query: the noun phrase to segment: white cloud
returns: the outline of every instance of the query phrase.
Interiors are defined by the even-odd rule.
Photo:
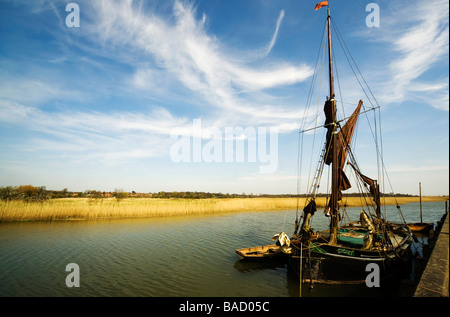
[[[196,11],[192,6],[176,1],[173,8],[174,20],[166,19],[151,13],[143,14],[138,7],[131,1],[95,1],[94,6],[97,16],[90,27],[96,30],[91,33],[100,38],[100,43],[110,43],[119,47],[130,47],[134,50],[144,52],[146,57],[153,60],[157,66],[170,74],[168,78],[175,78],[191,91],[193,98],[202,98],[211,106],[219,110],[240,112],[250,116],[246,120],[257,120],[263,116],[268,119],[278,117],[282,109],[269,104],[265,104],[265,111],[255,111],[254,91],[261,93],[262,90],[297,83],[303,81],[312,75],[312,69],[306,65],[294,65],[283,62],[274,61],[269,64],[252,67],[248,66],[246,59],[239,60],[234,56],[230,56],[225,53],[227,51],[216,37],[208,34],[205,24],[206,17],[203,13],[201,20],[196,19]],[[137,69],[132,82],[139,88],[152,88],[148,82],[154,79],[155,70],[151,65],[144,69]],[[284,11],[280,11],[276,29],[268,48],[268,53],[275,43],[280,24],[284,16]]]
[[[299,126],[292,121],[298,113],[286,107],[281,111],[270,104],[256,105],[252,96],[241,98],[234,87],[255,90],[306,79],[308,70],[306,66],[297,68],[288,64],[280,69],[274,66],[270,69],[242,69],[221,53],[214,38],[207,36],[203,28],[204,20],[196,21],[193,17],[193,12],[178,4],[176,15],[180,21],[170,26],[165,20],[153,17],[138,16],[135,22],[129,21],[136,12],[131,10],[131,2],[122,2],[116,7],[99,2],[107,12],[98,12],[106,17],[99,24],[107,34],[99,34],[105,45],[108,40],[118,43],[120,52],[124,43],[134,38],[134,45],[155,57],[158,67],[153,67],[146,63],[139,64],[134,74],[123,82],[139,90],[149,89],[163,94],[166,85],[165,80],[175,77],[192,91],[189,98],[202,98],[217,110],[208,118],[204,118],[205,126],[225,127],[230,125],[247,127],[258,124],[281,127],[280,132],[290,132]],[[5,79],[0,91],[3,98],[0,102],[1,122],[17,125],[41,134],[23,141],[17,150],[44,153],[45,157],[64,158],[71,162],[97,161],[110,163],[138,158],[163,157],[168,155],[171,142],[169,136],[175,127],[189,133],[192,128],[192,118],[176,117],[171,113],[172,109],[152,105],[149,112],[132,112],[126,103],[118,110],[110,109],[104,111],[67,109],[48,112],[41,105],[60,99],[68,104],[83,95],[85,87],[78,86],[64,89],[65,82],[42,78],[16,78]],[[146,25],[151,31],[140,33],[141,23]],[[97,109],[95,104],[85,104],[84,108]],[[237,113],[247,114],[237,119]],[[103,90],[109,85],[101,83]],[[127,36],[120,40],[123,31]],[[267,95],[266,101],[274,98]],[[101,69],[101,65],[96,65],[95,69]]]
[[[0,117],[0,121],[13,124],[25,121],[29,117],[31,117],[35,110],[32,108],[24,106],[16,102],[8,100],[4,100],[0,99],[0,110],[2,115]]]
[[[296,105],[282,105],[277,97],[263,90],[298,83],[312,75],[312,69],[306,65],[295,65],[282,61],[267,60],[257,66],[250,66],[247,56],[241,59],[226,53],[229,49],[207,30],[207,17],[204,13],[197,20],[195,7],[184,2],[175,1],[172,10],[172,15],[168,16],[142,10],[143,1],[119,0],[87,2],[82,4],[83,26],[77,33],[50,31],[60,42],[64,55],[44,56],[45,61],[60,65],[62,71],[58,72],[53,66],[49,70],[43,65],[32,64],[32,69],[22,77],[4,77],[0,86],[0,106],[2,113],[0,121],[25,127],[30,130],[46,134],[28,140],[20,147],[32,151],[46,151],[78,160],[96,159],[101,160],[154,157],[167,155],[170,144],[170,134],[174,128],[189,132],[194,118],[201,116],[205,126],[221,128],[231,126],[253,127],[261,125],[279,128],[280,133],[290,132],[298,128],[299,112]],[[105,109],[105,105],[96,105],[102,92],[108,97],[120,95],[120,91],[131,96],[141,94],[149,98],[148,112],[133,112],[133,101],[118,108]],[[176,110],[170,106],[170,101],[177,101],[177,107],[196,105],[204,106],[191,118],[175,116]],[[283,9],[278,15],[275,31],[265,53],[269,54],[275,44],[285,13]],[[39,12],[53,11],[59,20],[63,19],[55,4],[42,1],[38,3]],[[74,79],[71,74],[63,74],[65,64],[77,62],[83,71]],[[108,68],[108,60],[123,64],[132,69],[131,73],[120,73],[120,68]],[[72,101],[82,102],[84,110],[69,109]],[[75,48],[85,55],[68,54],[70,48]],[[89,75],[86,81],[82,80],[81,74]],[[62,107],[55,106],[55,101],[61,101]],[[44,110],[49,106],[53,108],[51,113]],[[163,101],[165,106],[158,106],[158,101]],[[111,73],[117,80],[107,78]],[[102,70],[108,73],[101,77]],[[175,89],[181,86],[185,89]]]
[[[381,86],[383,103],[398,102],[408,100],[419,100],[438,109],[449,110],[448,88],[448,74],[430,80],[423,77],[431,69],[438,68],[440,62],[448,68],[449,26],[449,19],[448,0],[435,0],[433,1],[415,1],[407,4],[403,3],[401,8],[397,8],[394,3],[387,9],[383,11],[382,25],[378,31],[371,34],[376,36],[375,40],[384,43],[388,43],[394,54],[392,60],[388,65],[386,73],[385,69],[381,75],[378,71],[380,78],[385,77]],[[365,30],[363,34],[367,36],[371,33]]]
[[[283,10],[281,10],[279,16],[277,20],[275,32],[274,33],[268,47],[266,51],[266,55],[269,55],[272,49],[275,44],[280,26],[281,23],[285,15],[285,11]]]
[[[167,110],[158,108],[148,113],[114,112],[110,113],[88,112],[48,113],[36,108],[26,106],[6,100],[0,100],[1,122],[24,126],[33,131],[44,133],[48,136],[45,139],[41,137],[33,137],[28,144],[21,144],[20,148],[30,151],[40,151],[48,154],[56,151],[58,156],[69,156],[74,160],[88,160],[94,158],[104,161],[110,161],[120,159],[133,158],[159,157],[167,154],[170,145],[167,137],[174,127],[191,124],[184,119],[173,117]]]
[[[5,75],[0,81],[0,96],[16,102],[30,104],[40,104],[49,100],[57,99],[63,97],[67,98],[76,97],[71,91],[67,91],[59,87],[57,83],[50,83],[40,78],[27,78],[21,77],[13,78],[9,78]]]
[[[275,69],[261,70],[243,69],[230,64],[228,67],[234,81],[240,85],[243,89],[256,90],[275,87],[281,85],[287,85],[302,81],[308,78],[313,74],[313,70],[309,66],[303,65],[298,66],[284,65],[276,65]]]

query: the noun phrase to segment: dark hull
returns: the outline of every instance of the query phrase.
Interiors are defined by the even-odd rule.
[[[305,282],[311,281],[315,283],[338,284],[362,284],[366,282],[366,279],[373,269],[367,267],[369,263],[374,263],[378,265],[380,276],[380,280],[392,279],[409,273],[408,266],[411,262],[412,256],[410,249],[412,238],[408,237],[395,249],[387,252],[364,251],[343,246],[339,246],[321,245],[319,250],[313,248],[309,255],[307,250],[303,249],[302,253],[298,248],[294,248],[294,252],[290,255],[289,262],[292,269]],[[300,262],[302,266],[302,270],[300,270]]]

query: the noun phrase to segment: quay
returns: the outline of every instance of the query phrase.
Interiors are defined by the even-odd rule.
[[[447,209],[446,212],[438,223],[436,229],[436,233],[437,239],[434,247],[425,269],[418,284],[413,297],[449,297],[449,221]]]

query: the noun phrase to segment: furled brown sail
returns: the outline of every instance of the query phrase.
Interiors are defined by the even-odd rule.
[[[337,140],[338,152],[336,161],[339,168],[339,184],[338,201],[343,197],[341,191],[349,189],[351,185],[343,170],[355,128],[362,104],[362,100],[360,100],[356,108],[345,124],[340,130],[337,135]],[[330,165],[332,161],[333,148],[332,137],[333,126],[331,125],[332,121],[331,104],[332,100],[327,100],[324,107],[324,111],[326,119],[325,124],[328,130],[326,140],[327,140],[326,145],[327,148],[325,156],[325,164]]]

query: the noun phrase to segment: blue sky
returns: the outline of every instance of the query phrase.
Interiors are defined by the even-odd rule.
[[[0,179],[0,186],[28,184],[75,191],[91,189],[110,191],[120,188],[126,191],[150,192],[165,191],[200,191],[230,193],[297,193],[297,151],[298,133],[312,79],[326,15],[326,7],[314,12],[315,1],[232,1],[73,1],[79,7],[80,27],[66,26],[66,5],[72,1],[18,1],[0,1]],[[449,195],[449,14],[447,1],[364,1],[336,0],[331,2],[331,14],[358,66],[380,105],[384,161],[394,192],[417,194],[419,181],[424,195]],[[259,155],[255,161],[176,161],[170,151],[184,136],[193,142],[194,120],[200,120],[203,131],[219,131],[224,138],[226,127],[276,130],[276,169],[262,173],[260,167],[265,164]],[[339,83],[347,102],[355,103],[365,97],[344,69],[345,61],[339,62]],[[378,4],[380,27],[367,27],[368,3]],[[361,145],[360,155],[364,160],[367,134],[362,131],[355,146]],[[319,103],[322,109],[326,93],[322,93]],[[203,135],[202,150],[210,136]],[[325,78],[321,87],[325,92],[328,88]],[[370,173],[374,165],[367,165]]]

